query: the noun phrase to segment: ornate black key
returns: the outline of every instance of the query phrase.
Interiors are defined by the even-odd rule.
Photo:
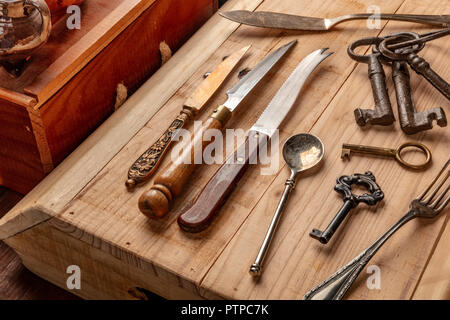
[[[364,174],[356,174],[349,176],[342,176],[337,179],[337,184],[334,189],[336,191],[340,193],[344,196],[344,204],[330,224],[323,232],[315,228],[310,234],[311,237],[318,240],[323,244],[327,244],[350,211],[362,202],[370,206],[374,206],[375,205],[384,198],[384,194],[376,182],[373,174],[369,171]],[[366,187],[370,193],[366,193],[359,196],[353,195],[351,187],[354,184]]]

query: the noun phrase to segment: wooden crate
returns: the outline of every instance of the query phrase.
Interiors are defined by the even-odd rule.
[[[167,298],[297,299],[368,246],[406,211],[410,200],[416,196],[448,158],[448,128],[437,128],[412,136],[403,135],[397,121],[393,127],[362,129],[354,122],[353,109],[360,106],[369,107],[373,105],[366,65],[354,63],[346,54],[347,45],[356,39],[410,29],[422,32],[431,30],[424,26],[392,21],[382,23],[382,30],[366,29],[365,21],[351,21],[331,32],[309,33],[259,29],[236,24],[214,15],[185,45],[110,118],[8,214],[0,222],[0,235],[21,257],[28,269],[65,289],[68,265],[81,266],[82,289],[71,291],[84,298],[144,298],[146,289]],[[166,218],[150,222],[138,211],[137,202],[143,187],[130,194],[124,185],[129,165],[151,144],[156,140],[179,111],[183,101],[199,85],[205,72],[210,71],[227,55],[244,46],[252,44],[249,54],[212,100],[200,119],[205,120],[214,107],[224,102],[226,90],[237,81],[237,73],[244,68],[251,68],[270,51],[296,38],[300,42],[239,108],[227,127],[248,129],[301,59],[318,48],[328,47],[336,53],[321,64],[309,80],[290,116],[281,127],[280,142],[297,132],[311,132],[322,138],[326,149],[325,161],[319,170],[301,176],[292,195],[266,261],[265,273],[257,283],[248,274],[248,269],[256,255],[289,174],[282,164],[275,175],[261,176],[259,165],[250,168],[209,229],[194,236],[181,231],[176,222],[177,215],[195,196],[220,166],[201,166]],[[434,221],[414,221],[402,228],[369,263],[381,268],[381,290],[369,290],[365,284],[370,275],[364,270],[347,296],[351,299],[374,299],[449,298],[448,214],[444,213]],[[375,211],[361,207],[352,215],[326,247],[307,235],[315,227],[322,227],[328,223],[342,204],[342,199],[333,190],[337,176],[368,170],[374,173],[386,196]],[[359,156],[345,162],[340,159],[341,143],[350,142],[394,147],[407,140],[418,140],[430,147],[434,158],[432,167],[422,173],[406,170],[394,161]],[[229,0],[223,10],[241,9],[289,12],[295,14],[330,17],[365,11],[372,1],[338,0],[311,1],[307,0]],[[385,0],[377,2],[383,12],[439,14],[446,10],[447,0],[429,2],[414,0]],[[414,96],[419,109],[448,105],[448,101],[420,77],[413,75]],[[446,56],[450,43],[443,38],[430,44],[421,52],[445,78],[450,78]],[[394,100],[393,83],[389,80],[389,92]]]
[[[181,0],[86,0],[82,7],[81,29],[67,30],[65,19],[60,20],[54,27],[49,42],[36,53],[22,75],[14,79],[1,68],[0,73],[0,184],[22,193],[28,192],[102,122],[114,111],[117,85],[122,82],[132,94],[161,64],[160,45],[164,41],[173,52],[216,10],[216,0],[200,0],[189,2]]]

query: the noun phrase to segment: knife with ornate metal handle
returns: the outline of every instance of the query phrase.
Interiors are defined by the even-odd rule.
[[[322,61],[332,54],[325,48],[314,51],[302,60],[280,89],[257,121],[252,127],[249,132],[247,141],[237,149],[235,153],[228,158],[226,162],[209,181],[196,200],[192,207],[179,216],[178,223],[183,230],[190,232],[199,232],[206,229],[225,200],[233,190],[250,163],[255,163],[254,159],[257,155],[259,149],[265,145],[272,135],[282,122],[295,103],[300,92],[308,77]]]
[[[253,26],[259,27],[294,30],[307,30],[322,31],[331,29],[334,26],[342,22],[351,20],[375,18],[386,20],[391,20],[406,21],[434,25],[444,27],[450,27],[450,15],[425,15],[403,14],[374,14],[370,13],[356,14],[350,14],[334,18],[323,18],[299,16],[295,15],[272,12],[257,11],[255,12],[243,10],[237,10],[235,11],[221,12],[220,15],[230,20],[240,23]]]
[[[210,117],[199,130],[195,132],[188,145],[182,151],[181,155],[174,160],[155,177],[154,184],[151,188],[143,193],[139,200],[139,209],[147,216],[151,218],[159,218],[164,216],[168,211],[173,200],[182,190],[192,173],[195,167],[197,158],[195,155],[197,150],[203,150],[211,142],[203,140],[203,134],[207,131],[212,129],[221,130],[233,112],[250,92],[296,42],[295,40],[279,48],[265,58],[258,64],[234,86],[227,93],[228,98],[225,103],[217,108]]]
[[[225,59],[201,84],[193,94],[186,100],[180,113],[160,138],[148,149],[140,156],[130,168],[128,172],[128,179],[126,182],[127,189],[132,190],[137,185],[147,181],[157,168],[168,149],[177,131],[187,125],[200,111],[207,103],[210,99],[251,46],[246,46]]]

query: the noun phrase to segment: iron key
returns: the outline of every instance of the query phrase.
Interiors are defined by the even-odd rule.
[[[393,61],[406,61],[416,73],[420,74],[449,100],[450,100],[450,85],[433,70],[430,65],[426,60],[421,57],[417,55],[417,53],[411,50],[401,50],[401,52],[394,52],[387,48],[389,44],[398,40],[397,37],[390,37],[385,39],[379,43],[378,48],[382,55],[389,59]]]
[[[391,125],[395,120],[390,101],[386,84],[386,76],[381,61],[381,55],[378,51],[367,55],[357,55],[354,51],[357,47],[365,45],[377,45],[384,39],[374,37],[376,38],[367,38],[359,40],[351,44],[348,48],[348,53],[351,58],[359,62],[368,64],[368,72],[371,84],[375,105],[374,110],[357,108],[354,111],[356,121],[359,126],[364,126],[368,123],[375,125]]]
[[[381,189],[376,182],[374,175],[370,172],[366,172],[365,174],[356,174],[349,176],[342,176],[337,179],[337,183],[334,190],[340,193],[344,196],[344,204],[327,228],[323,232],[317,229],[314,229],[309,235],[323,244],[327,244],[346,217],[352,209],[362,202],[370,206],[374,206],[385,197]],[[354,184],[362,186],[367,188],[369,192],[359,196],[353,194],[351,187]]]

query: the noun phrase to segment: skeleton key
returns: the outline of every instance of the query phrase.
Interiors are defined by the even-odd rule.
[[[406,142],[398,147],[397,149],[393,149],[377,147],[370,146],[356,145],[344,143],[342,147],[342,151],[341,156],[342,159],[348,158],[349,160],[352,152],[357,153],[382,156],[393,158],[398,162],[404,166],[408,168],[418,170],[423,169],[432,161],[432,156],[430,150],[424,145],[420,143],[416,142]],[[410,147],[418,149],[425,154],[426,158],[424,162],[419,164],[410,163],[404,160],[402,156],[402,151]]]
[[[357,108],[354,112],[357,125],[364,126],[368,123],[376,125],[391,125],[395,120],[390,101],[386,84],[386,76],[381,61],[381,55],[378,51],[367,55],[357,55],[354,51],[357,47],[365,45],[378,45],[384,38],[378,38],[367,38],[359,40],[351,44],[348,48],[348,53],[351,58],[359,62],[368,64],[368,71],[372,89],[375,105],[374,110]]]
[[[443,109],[439,107],[434,108],[420,112],[417,111],[414,105],[410,84],[410,78],[407,63],[402,61],[392,61],[392,76],[395,86],[400,125],[403,131],[407,134],[414,134],[426,130],[432,129],[433,125],[433,120],[435,120],[439,126],[444,127],[447,125],[447,120]]]
[[[443,79],[433,70],[428,62],[417,54],[414,50],[403,50],[400,52],[394,52],[388,49],[388,45],[393,42],[398,41],[397,37],[392,37],[384,39],[380,44],[379,42],[378,48],[382,55],[389,59],[393,61],[406,61],[416,73],[420,74],[449,100],[450,100],[450,85]]]
[[[381,189],[376,182],[374,175],[370,172],[366,172],[365,174],[356,174],[349,176],[342,176],[337,179],[337,184],[334,189],[336,191],[340,193],[344,196],[344,204],[327,228],[323,232],[315,228],[309,235],[323,244],[327,244],[346,217],[352,209],[362,202],[370,206],[374,206],[385,197]],[[367,188],[369,192],[359,196],[353,195],[351,187],[354,184],[362,186]]]

